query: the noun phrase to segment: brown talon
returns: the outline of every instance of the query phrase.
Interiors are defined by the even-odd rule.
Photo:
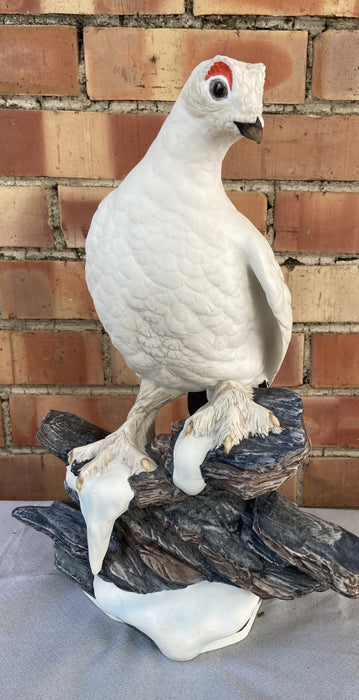
[[[141,461],[141,464],[144,471],[149,472],[154,471],[154,468],[152,464],[149,459],[145,458],[144,457]]]
[[[230,450],[231,451],[233,444],[233,438],[229,435],[228,435],[225,440],[224,443],[224,448],[226,453],[229,454]]]
[[[187,426],[185,432],[185,436],[186,436],[190,435],[193,431],[193,423],[194,422],[190,421]]]
[[[277,417],[271,412],[270,413],[270,417],[272,424],[276,427],[281,427],[280,423]]]

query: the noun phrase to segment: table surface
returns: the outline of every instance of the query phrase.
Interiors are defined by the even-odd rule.
[[[259,614],[247,639],[235,645],[216,651],[203,654],[188,662],[171,661],[162,655],[152,641],[131,627],[113,620],[100,611],[84,594],[77,585],[53,568],[53,546],[50,539],[11,517],[11,510],[24,502],[0,502],[1,552],[0,696],[9,700],[111,700],[129,698],[139,700],[299,700],[328,700],[335,697],[344,700],[359,700],[359,600],[348,599],[332,591],[312,594],[292,601],[269,600],[262,603]],[[359,510],[306,510],[324,519],[334,522],[359,535]]]

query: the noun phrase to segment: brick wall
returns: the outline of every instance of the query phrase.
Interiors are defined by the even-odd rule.
[[[2,498],[35,499],[61,497],[63,473],[55,457],[44,454],[35,439],[37,426],[50,407],[71,411],[112,430],[124,420],[137,392],[138,380],[111,346],[98,321],[84,281],[84,244],[91,217],[99,201],[119,182],[142,155],[157,132],[191,69],[201,60],[220,52],[245,60],[266,62],[265,129],[261,147],[243,140],[232,149],[224,164],[225,187],[236,206],[253,220],[274,247],[293,295],[294,333],[289,352],[275,383],[296,389],[304,398],[306,423],[313,443],[313,458],[297,479],[287,483],[285,493],[307,506],[359,506],[359,184],[359,1],[347,0],[158,0],[0,0],[0,208],[1,279],[0,376],[0,482]],[[157,429],[163,430],[186,409],[184,399],[163,410]]]

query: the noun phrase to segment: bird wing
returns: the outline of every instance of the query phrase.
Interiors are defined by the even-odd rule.
[[[252,294],[254,306],[254,311],[258,319],[258,331],[262,336],[262,341],[265,354],[265,364],[267,371],[267,378],[270,384],[278,371],[286,353],[291,336],[292,328],[292,320],[291,297],[289,290],[284,280],[282,271],[275,258],[271,247],[262,235],[256,229],[252,229],[246,239],[245,248],[247,259],[249,282],[252,288]]]

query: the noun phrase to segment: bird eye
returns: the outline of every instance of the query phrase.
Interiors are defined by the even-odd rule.
[[[218,100],[226,98],[228,95],[228,88],[226,83],[222,79],[217,78],[217,79],[211,81],[209,88],[210,93],[213,98]]]

